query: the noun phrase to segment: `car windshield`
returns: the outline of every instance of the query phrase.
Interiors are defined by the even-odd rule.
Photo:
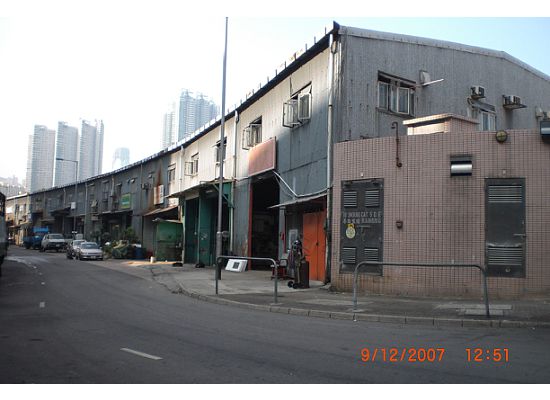
[[[95,243],[83,243],[80,247],[83,249],[98,249],[98,245]]]
[[[50,237],[50,239],[60,239],[64,240],[64,237],[60,234],[51,234]]]

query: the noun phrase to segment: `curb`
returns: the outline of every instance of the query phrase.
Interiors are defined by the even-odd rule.
[[[461,327],[465,328],[476,327],[507,328],[550,328],[550,322],[534,321],[494,320],[441,318],[435,317],[419,317],[376,314],[368,314],[345,312],[338,312],[318,310],[305,309],[290,307],[284,307],[276,305],[261,305],[234,301],[210,295],[202,295],[188,290],[178,283],[181,289],[181,293],[189,297],[206,302],[223,305],[234,306],[239,308],[308,317],[341,320],[387,323],[406,325],[418,325],[442,327]]]

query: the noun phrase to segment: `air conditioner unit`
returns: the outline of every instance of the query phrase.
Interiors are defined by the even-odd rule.
[[[478,99],[485,98],[485,88],[481,86],[472,86],[471,89],[471,97],[474,99]]]
[[[143,183],[142,182],[141,187],[143,190],[147,190],[150,189],[150,184],[148,183]]]
[[[517,96],[513,95],[505,95],[504,98],[504,105],[507,106],[514,106],[521,105],[521,98]]]
[[[545,120],[550,120],[550,111],[543,111],[542,114],[542,118]]]

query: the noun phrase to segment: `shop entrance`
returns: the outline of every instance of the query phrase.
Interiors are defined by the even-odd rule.
[[[279,203],[279,186],[274,177],[269,178],[259,179],[252,183],[251,194],[251,215],[249,232],[250,242],[250,253],[251,257],[278,258],[278,246],[279,212],[278,208],[270,209],[270,207]],[[256,261],[251,264],[253,269],[263,269],[267,270],[271,269],[271,265],[267,262]]]

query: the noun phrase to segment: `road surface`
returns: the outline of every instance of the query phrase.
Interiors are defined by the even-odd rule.
[[[145,269],[140,277],[100,266],[101,262],[67,260],[62,253],[43,253],[11,246],[0,283],[0,383],[526,383],[550,383],[550,329],[527,329],[432,327],[322,319],[257,311],[203,302],[170,291],[150,279],[150,272]],[[468,361],[467,348],[483,348],[483,362]],[[486,361],[486,354],[506,356],[501,350],[495,353],[494,348],[507,349],[508,361]],[[412,361],[426,356],[433,360]]]

